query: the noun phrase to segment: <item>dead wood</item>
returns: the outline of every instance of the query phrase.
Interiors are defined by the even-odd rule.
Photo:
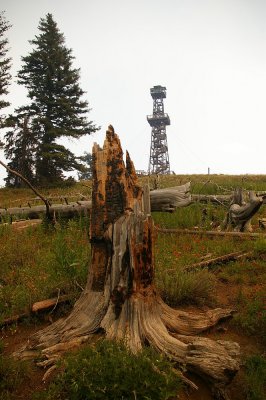
[[[262,218],[258,220],[259,224],[259,227],[263,229],[266,229],[266,218]]]
[[[206,260],[187,266],[186,265],[183,269],[188,271],[191,270],[199,268],[210,267],[219,264],[223,264],[227,263],[231,261],[240,260],[238,259],[244,258],[251,255],[253,253],[249,252],[245,252],[241,251],[243,252],[235,252],[231,253],[221,256]]]
[[[210,231],[199,230],[193,229],[184,229],[160,228],[156,228],[157,232],[165,234],[178,234],[176,235],[185,234],[207,236],[223,236],[240,238],[244,239],[251,238],[257,239],[255,238],[265,237],[266,235],[261,233],[236,232]]]
[[[71,295],[62,295],[57,297],[44,300],[37,302],[34,303],[31,308],[31,312],[38,312],[43,311],[50,308],[57,306],[59,304],[63,303],[72,299],[74,297]]]
[[[120,140],[110,125],[102,149],[96,143],[93,148],[93,184],[90,232],[92,259],[86,286],[69,316],[56,322],[31,337],[25,347],[15,354],[19,358],[42,357],[43,365],[51,365],[65,351],[86,341],[95,333],[103,332],[108,339],[123,340],[131,351],[135,353],[141,350],[144,345],[148,344],[166,355],[184,368],[190,369],[200,374],[209,382],[217,387],[224,387],[232,378],[239,368],[239,347],[236,343],[226,342],[215,342],[210,339],[190,336],[196,335],[213,326],[220,320],[231,316],[232,310],[217,309],[198,314],[172,309],[163,302],[154,285],[154,226],[150,213],[148,189],[143,190],[138,184],[135,169],[128,153],[124,164]]]
[[[187,206],[191,204],[192,200],[190,190],[190,182],[186,183],[186,184],[179,186],[164,189],[160,189],[154,190],[150,192],[150,196],[151,210],[154,211],[159,211],[174,212],[177,208]]]
[[[259,197],[252,191],[249,192],[249,197],[248,202],[245,202],[243,192],[241,188],[235,190],[233,198],[230,204],[230,206],[225,218],[220,227],[221,230],[233,230],[237,232],[252,232],[251,219],[257,212],[260,208],[264,202],[264,197]]]
[[[61,217],[59,216],[70,218],[81,215],[86,214],[90,211],[91,207],[91,201],[79,201],[77,202],[71,202],[67,204],[54,204],[49,206],[49,211],[51,215],[55,215],[57,217]],[[14,215],[25,218],[32,219],[38,219],[42,217],[46,212],[46,206],[40,205],[39,206],[25,207],[14,207],[5,209],[1,208],[0,211],[0,216],[14,216]]]
[[[26,220],[12,221],[12,223],[6,223],[2,224],[5,226],[9,226],[13,229],[18,231],[26,229],[30,227],[33,227],[41,224],[44,221],[41,219],[36,219],[32,220]]]
[[[191,202],[190,187],[190,183],[172,188],[156,190],[150,192],[150,201],[151,211],[156,211],[173,212],[179,207],[183,207],[189,205]],[[64,198],[65,204],[50,204],[49,206],[50,214],[54,215],[58,218],[59,217],[73,218],[73,217],[89,213],[91,210],[92,204],[92,200],[81,200],[74,202],[68,202],[66,198]],[[0,216],[11,216],[16,215],[22,217],[31,219],[40,218],[46,211],[46,207],[42,205],[37,206],[25,207],[15,207],[4,209],[0,207]]]
[[[23,319],[28,317],[33,313],[41,312],[45,310],[49,309],[53,307],[55,308],[58,305],[69,301],[73,299],[73,295],[69,294],[71,295],[61,295],[57,297],[43,300],[38,302],[35,302],[28,311],[21,314],[15,315],[5,319],[2,321],[0,321],[0,327],[7,326],[20,321]]]
[[[16,171],[12,169],[0,160],[0,164],[8,171],[12,174],[15,175],[21,179],[44,203],[45,205],[45,210],[47,219],[50,220],[51,218],[51,216],[49,208],[49,201],[30,183],[28,179],[26,179],[23,175]]]
[[[230,202],[232,198],[232,195],[210,195],[196,194],[192,194],[191,197],[192,201],[195,202],[206,203],[204,204],[211,203],[217,205],[228,205]]]

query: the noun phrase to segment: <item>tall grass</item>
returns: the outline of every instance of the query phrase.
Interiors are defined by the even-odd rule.
[[[218,207],[210,203],[206,204],[196,202],[186,207],[177,208],[174,213],[154,212],[152,214],[155,224],[161,228],[187,228],[206,229],[208,230],[213,229],[213,225],[217,226],[221,224],[226,214],[227,209],[221,206]]]
[[[261,340],[265,340],[266,325],[265,304],[265,271],[266,249],[265,239],[240,241],[232,238],[208,238],[195,235],[181,236],[159,234],[156,240],[155,248],[156,272],[155,276],[156,284],[165,301],[174,306],[186,303],[209,304],[213,301],[216,280],[220,278],[232,285],[249,286],[251,296],[244,292],[236,298],[229,299],[237,303],[238,313],[233,320],[242,333],[252,335]],[[81,286],[85,286],[90,260],[90,247],[88,239],[88,221],[84,218],[67,222],[59,221],[56,231],[48,231],[41,227],[37,227],[23,231],[15,231],[9,226],[0,226],[0,320],[27,310],[33,302],[65,293],[75,293],[78,297]],[[87,348],[69,357],[62,365],[64,371],[46,393],[38,395],[35,399],[81,399],[92,398],[162,399],[176,395],[179,385],[170,367],[161,356],[145,353],[134,358],[122,346],[101,343],[93,348]],[[171,176],[161,178],[160,187],[176,186],[191,180],[193,193],[211,194],[222,193],[235,187],[242,186],[248,190],[266,190],[266,177],[242,176],[235,177],[207,175],[181,176]],[[209,229],[214,221],[222,222],[225,208],[195,203],[172,214],[162,213],[152,213],[157,226],[172,228],[193,228]],[[231,263],[221,268],[214,268],[215,274],[207,270],[184,271],[184,267],[208,258],[226,254],[238,250],[254,250],[255,255],[253,259]],[[245,363],[247,379],[247,400],[263,400],[260,382],[265,382],[265,359],[251,359]],[[12,398],[12,382],[22,384],[19,380],[21,364],[16,366],[8,362],[6,358],[1,355],[0,362],[0,400]],[[27,197],[33,195],[26,189],[13,192],[3,188],[0,192],[0,205],[7,207],[17,205],[19,200],[26,205]],[[87,191],[81,184],[71,188],[49,189],[45,195],[62,194]],[[261,207],[261,215],[265,214],[265,208]]]
[[[177,271],[170,274],[166,271],[157,272],[156,277],[156,284],[158,289],[166,303],[172,306],[175,306],[183,304],[195,304],[202,305],[208,303],[210,304],[213,300],[216,280],[214,276],[206,270],[201,270],[192,272]]]
[[[4,319],[13,315],[23,313],[28,310],[32,303],[38,301],[61,294],[78,293],[81,287],[85,285],[90,261],[90,247],[86,229],[82,228],[82,222],[78,220],[76,221],[71,221],[65,229],[58,227],[56,231],[46,231],[41,226],[21,231],[15,231],[9,226],[0,226],[0,259],[1,263],[0,276],[0,319]]]
[[[266,396],[266,360],[263,356],[259,355],[254,355],[247,358],[244,365],[245,369],[246,392],[247,400],[265,400]]]
[[[14,394],[16,390],[25,380],[29,375],[29,364],[24,361],[15,361],[14,359],[4,356],[2,342],[0,342],[0,400],[14,400],[18,397]]]
[[[266,295],[265,290],[261,289],[260,290],[254,291],[253,295],[248,296],[242,293],[238,297],[238,309],[239,311],[232,321],[233,324],[240,329],[242,333],[249,335],[254,335],[258,338],[260,338],[262,342],[266,344]]]
[[[197,174],[191,175],[168,175],[160,176],[159,181],[159,188],[164,188],[176,186],[191,182],[191,187],[192,193],[211,194],[225,194],[239,187],[241,187],[246,190],[262,191],[266,191],[266,175],[235,175],[211,174],[209,175]],[[152,187],[155,176],[147,177],[142,177],[140,181],[144,184],[150,183],[151,187]]]
[[[172,305],[179,305],[184,303],[201,304],[206,303],[212,305],[216,286],[217,276],[213,272],[206,269],[197,269],[187,272],[184,267],[188,267],[205,259],[212,258],[238,250],[247,250],[252,248],[252,242],[235,240],[231,238],[215,238],[201,237],[197,235],[188,235],[159,234],[156,241],[155,250],[155,258],[156,262],[155,275],[156,284],[166,302]],[[223,270],[220,274],[226,274]],[[216,270],[214,265],[213,270]]]

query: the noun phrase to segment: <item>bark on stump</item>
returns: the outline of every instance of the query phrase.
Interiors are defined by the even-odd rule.
[[[28,344],[16,355],[25,358],[42,357],[43,361],[38,365],[48,366],[53,364],[62,352],[88,340],[91,335],[102,332],[110,339],[123,340],[133,352],[139,351],[147,344],[164,353],[178,364],[183,371],[187,369],[195,372],[211,383],[224,399],[223,391],[239,368],[239,345],[233,342],[215,341],[206,338],[194,336],[216,324],[219,320],[231,316],[232,310],[217,309],[198,314],[172,309],[163,302],[154,285],[153,222],[150,213],[149,192],[138,185],[134,166],[127,152],[125,166],[119,138],[114,132],[113,127],[109,126],[102,150],[96,143],[93,148],[93,186],[91,228],[92,264],[89,270],[87,285],[80,298],[67,318],[58,321],[31,337]]]

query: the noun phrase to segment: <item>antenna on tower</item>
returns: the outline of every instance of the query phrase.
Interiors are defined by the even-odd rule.
[[[149,123],[152,128],[151,137],[151,142],[150,153],[149,166],[148,170],[149,174],[170,174],[170,168],[168,150],[166,131],[166,126],[170,124],[170,119],[168,114],[164,113],[164,108],[163,99],[166,98],[166,87],[159,86],[155,86],[149,90],[153,99],[153,115],[148,115],[147,119]]]

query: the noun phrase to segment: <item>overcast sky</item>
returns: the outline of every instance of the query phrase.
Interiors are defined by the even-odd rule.
[[[94,135],[69,144],[72,151],[79,155],[91,150],[94,141],[102,145],[107,125],[112,124],[120,137],[124,151],[128,149],[137,169],[148,170],[151,129],[145,116],[152,113],[152,100],[149,89],[155,85],[167,86],[167,97],[164,102],[165,110],[170,116],[171,124],[167,129],[170,167],[176,174],[207,173],[209,167],[211,173],[236,174],[266,174],[266,121],[265,117],[266,95],[266,0],[57,0],[1,0],[1,10],[6,10],[6,17],[13,26],[8,33],[10,52],[13,62],[12,72],[13,80],[8,100],[13,104],[8,111],[27,102],[25,89],[16,84],[16,75],[21,66],[21,56],[27,55],[32,48],[28,41],[39,33],[37,29],[40,19],[51,12],[60,30],[65,36],[66,46],[72,48],[76,66],[82,70],[80,84],[92,109],[89,116],[102,129]],[[0,169],[0,180],[6,173]]]

